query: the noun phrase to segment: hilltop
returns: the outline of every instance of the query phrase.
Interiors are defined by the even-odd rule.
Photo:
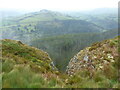
[[[20,40],[25,42],[24,38],[28,38],[33,39],[39,38],[45,36],[43,37],[54,35],[68,34],[75,33],[85,33],[98,32],[102,32],[104,31],[103,27],[97,25],[92,23],[85,20],[84,20],[74,17],[68,15],[53,11],[47,10],[41,10],[37,12],[33,12],[25,14],[20,16],[7,18],[3,18],[2,22],[2,26],[4,27],[0,27],[0,28],[2,31],[2,38],[5,39],[11,39]],[[9,35],[8,33],[9,31]]]
[[[59,20],[63,20],[74,19],[76,19],[70,16],[65,15],[58,12],[51,11],[49,10],[44,9],[42,10],[41,10],[38,12],[29,13],[22,16],[16,18],[16,22],[17,21],[20,23],[28,23],[33,22],[44,21],[48,21]]]
[[[4,26],[14,25],[19,24],[36,23],[42,21],[48,21],[59,20],[63,20],[76,19],[73,17],[68,15],[62,14],[61,13],[49,10],[45,10],[45,9],[35,12],[32,12],[21,15],[16,16],[12,17],[8,17],[4,19],[3,17],[3,22],[2,22]]]

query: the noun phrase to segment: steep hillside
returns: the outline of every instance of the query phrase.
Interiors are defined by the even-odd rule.
[[[85,33],[69,34],[59,35],[55,36],[43,37],[33,40],[30,41],[30,45],[36,47],[45,51],[49,53],[50,56],[54,62],[57,68],[61,71],[65,71],[67,65],[70,59],[78,52],[84,48],[91,45],[92,43],[103,40],[107,39],[112,38],[118,35],[118,30],[113,30],[109,31],[101,33]]]
[[[74,78],[71,78],[76,80],[69,80],[69,84],[70,83],[76,87],[78,87],[78,82],[76,85],[75,81],[81,82],[82,78],[91,78],[91,85],[93,84],[97,85],[92,87],[99,87],[99,85],[103,85],[100,87],[118,87],[118,81],[119,73],[118,75],[119,58],[120,48],[117,46],[119,45],[118,41],[118,37],[116,37],[116,38],[108,40],[105,40],[101,42],[94,43],[93,45],[82,50],[76,55],[71,59],[67,67],[66,73]],[[89,87],[90,87],[89,84],[90,84],[89,79],[87,79],[89,83],[88,86]],[[85,84],[84,81],[83,83]]]
[[[118,47],[118,37],[116,37],[116,38],[96,43],[91,46],[86,48],[82,50],[70,60],[69,64],[66,71],[67,74],[61,73],[60,73],[54,65],[48,54],[45,52],[36,48],[26,45],[19,41],[12,40],[6,39],[2,40],[2,45],[0,45],[1,48],[2,46],[2,55],[1,59],[2,65],[2,71],[0,75],[1,77],[2,75],[2,87],[5,88],[118,88],[119,84],[118,79],[118,68],[119,64],[118,62],[119,58],[118,55],[120,51]]]
[[[49,35],[49,36],[65,34],[78,33],[85,33],[94,32],[92,33],[97,32],[102,32],[104,31],[103,28],[100,27],[94,24],[87,22],[83,20],[54,20],[52,21],[42,21],[34,23],[30,23],[32,22],[26,24],[22,23],[24,24],[19,24],[8,26],[6,26],[2,28],[1,27],[3,39],[15,39],[25,41],[27,41],[23,39],[25,38],[29,38],[31,39],[40,38],[44,36],[44,37]],[[9,31],[9,35],[8,33]]]
[[[54,86],[60,87],[62,84],[60,80],[58,75],[59,73],[53,63],[48,54],[45,52],[36,48],[28,46],[24,44],[19,41],[9,40],[10,39],[6,39],[2,40],[2,57],[0,57],[2,61],[2,81],[2,87],[5,88],[32,88],[37,87],[35,88],[46,87],[56,87]],[[57,84],[57,79],[59,84],[58,86]],[[1,48],[1,44],[0,46]]]

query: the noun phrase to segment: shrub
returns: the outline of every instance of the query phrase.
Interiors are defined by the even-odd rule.
[[[49,84],[48,82],[49,87],[55,87],[53,86],[57,85],[57,81],[56,78],[52,78],[49,82]]]
[[[104,76],[102,71],[96,71],[93,77],[93,80],[96,82],[100,82],[104,80],[105,79],[107,78]]]
[[[116,68],[113,67],[112,64],[111,64],[104,66],[104,68],[103,72],[105,76],[109,79],[116,79],[117,78],[117,74],[118,70],[117,72]]]
[[[100,88],[112,88],[112,85],[109,79],[105,79],[99,82],[98,83]]]
[[[5,72],[10,72],[12,70],[15,63],[13,60],[9,59],[10,60],[6,59],[2,64],[2,71]]]

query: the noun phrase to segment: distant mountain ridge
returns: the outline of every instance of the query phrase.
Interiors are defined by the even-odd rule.
[[[102,27],[90,22],[88,22],[84,20],[80,20],[79,18],[71,17],[72,16],[62,14],[58,12],[55,12],[47,10],[40,10],[42,11],[30,13],[23,15],[19,17],[12,18],[4,21],[3,24],[4,27],[1,28],[2,32],[3,39],[12,39],[23,40],[25,38],[38,38],[42,36],[53,35],[72,34],[70,33],[82,33],[97,32],[101,32],[106,31]],[[9,31],[9,35],[7,34]],[[5,26],[4,24],[5,22]]]
[[[98,9],[94,9],[96,10],[85,12],[87,13],[81,12],[70,12],[62,13],[54,11],[44,9],[39,11],[40,12],[32,12],[19,16],[13,18],[5,19],[3,17],[3,26],[4,24],[8,25],[11,24],[9,25],[13,24],[11,25],[20,24],[35,23],[42,21],[46,21],[61,20],[82,20],[86,21],[90,23],[96,24],[96,25],[105,29],[106,30],[115,29],[119,26],[117,25],[118,21],[118,13],[116,7],[115,9],[113,8],[102,8]],[[99,13],[100,12],[102,13]]]
[[[44,9],[42,10],[41,10],[38,12],[29,13],[24,15],[20,17],[18,17],[17,16],[16,21],[19,21],[21,23],[27,23],[39,21],[49,21],[57,19],[58,20],[63,20],[74,19],[76,19],[70,16],[69,17],[58,12],[51,11],[49,10]]]
[[[73,11],[63,12],[61,13],[67,14],[71,16],[79,18],[79,19],[87,21],[95,24],[104,28],[104,29],[111,30],[109,29],[114,29],[118,28],[118,11],[119,13],[118,8],[99,8],[97,9],[85,11]]]

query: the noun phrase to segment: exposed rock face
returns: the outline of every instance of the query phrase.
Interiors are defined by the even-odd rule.
[[[89,71],[91,76],[93,75],[95,71],[102,70],[104,70],[106,66],[110,65],[114,65],[117,61],[118,63],[118,38],[114,38],[114,39],[107,40],[93,44],[91,47],[88,47],[82,50],[76,55],[71,59],[67,67],[66,72],[69,75],[74,75],[75,73],[79,71],[79,72],[86,69],[87,71],[88,69],[88,73]]]

